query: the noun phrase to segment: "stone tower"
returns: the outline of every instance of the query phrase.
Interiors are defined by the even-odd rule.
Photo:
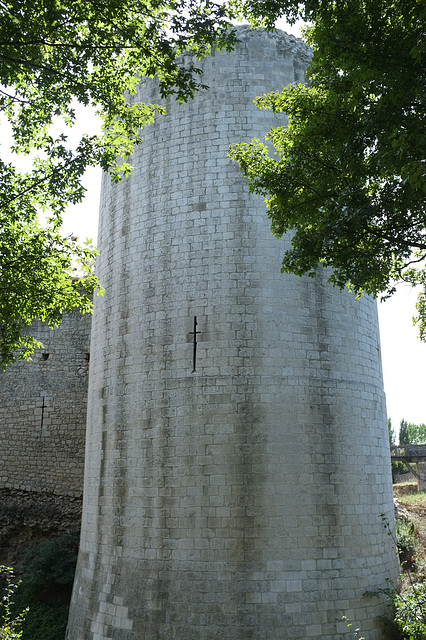
[[[145,130],[144,142],[135,155],[133,176],[118,186],[104,182],[101,208],[99,276],[107,292],[96,303],[92,341],[82,539],[67,640],[284,640],[293,638],[335,640],[346,635],[347,624],[339,621],[344,614],[372,640],[382,637],[376,617],[384,612],[380,597],[366,598],[365,591],[380,589],[398,570],[393,548],[380,519],[380,513],[393,521],[388,439],[375,302],[369,299],[358,300],[327,285],[323,276],[305,279],[279,273],[284,243],[272,237],[262,200],[250,194],[238,167],[227,158],[229,144],[259,136],[280,119],[253,106],[253,97],[302,79],[309,53],[301,42],[282,33],[268,34],[239,27],[239,43],[233,54],[217,53],[201,63],[209,89],[184,106],[167,99],[167,114]],[[160,102],[156,81],[145,81],[139,97],[146,102]]]

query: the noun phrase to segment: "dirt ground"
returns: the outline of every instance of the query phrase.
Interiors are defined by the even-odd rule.
[[[414,523],[416,536],[417,545],[415,557],[412,569],[412,574],[411,579],[422,581],[426,580],[426,492],[418,492],[418,488],[416,483],[394,484],[395,513],[397,518],[402,518],[410,520]],[[407,572],[407,566],[403,569]]]
[[[416,483],[403,483],[401,484],[395,484],[393,488],[397,510],[399,505],[408,512],[413,520],[418,520],[424,529],[426,522],[425,520],[426,516],[426,492],[418,492],[417,485]]]

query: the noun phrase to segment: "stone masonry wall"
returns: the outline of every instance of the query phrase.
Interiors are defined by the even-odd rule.
[[[310,279],[279,273],[287,238],[278,241],[271,233],[262,198],[251,195],[238,167],[227,156],[230,143],[262,136],[271,126],[285,125],[285,117],[254,108],[253,97],[302,79],[309,51],[289,35],[238,28],[239,42],[231,56],[221,51],[199,63],[207,90],[181,106],[170,98],[164,101],[168,113],[143,131],[143,141],[132,159],[134,170],[129,179],[115,186],[105,179],[101,201],[98,274],[107,293],[95,303],[88,410],[87,448],[81,544],[67,635],[68,640],[275,640],[305,639],[342,640],[348,631],[343,614],[371,640],[384,640],[378,617],[386,612],[380,598],[365,598],[365,592],[385,589],[398,570],[392,543],[379,517],[383,513],[392,522],[393,510],[387,421],[382,379],[376,305],[372,299],[357,299],[328,285],[325,271]],[[138,99],[156,104],[160,99],[156,81],[143,81]]]
[[[37,351],[30,362],[19,362],[8,367],[6,371],[0,373],[0,489],[5,488],[77,497],[82,496],[89,359],[91,316],[74,313],[65,317],[61,326],[53,330],[41,322],[35,323],[35,333],[45,347]]]

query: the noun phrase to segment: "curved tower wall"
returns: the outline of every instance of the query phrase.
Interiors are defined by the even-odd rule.
[[[232,55],[220,52],[201,63],[209,90],[183,106],[167,99],[167,114],[144,131],[144,142],[135,154],[133,175],[118,186],[104,182],[101,210],[99,275],[107,293],[96,302],[92,343],[82,543],[68,631],[68,640],[178,640],[318,638],[336,640],[348,631],[341,615],[360,625],[370,640],[382,637],[376,617],[384,611],[379,598],[364,598],[365,591],[383,587],[397,572],[396,557],[379,515],[393,519],[388,439],[375,302],[333,289],[321,274],[313,280],[279,273],[284,243],[272,237],[262,200],[251,195],[237,165],[227,158],[229,144],[259,136],[280,119],[252,105],[254,96],[303,79],[308,50],[291,36],[238,29],[240,43]],[[146,81],[141,88],[141,100],[159,102],[156,81]],[[194,372],[194,317],[197,323]]]

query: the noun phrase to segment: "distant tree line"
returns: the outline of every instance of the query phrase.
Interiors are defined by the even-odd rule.
[[[409,423],[403,419],[402,419],[400,423],[399,436],[399,445],[410,444],[426,444],[426,424],[423,423],[418,425],[417,424]]]
[[[403,418],[400,423],[399,432],[399,445],[412,444],[426,444],[426,424],[424,423],[419,424],[409,423]],[[396,444],[396,435],[390,418],[388,418],[389,440],[391,445]]]
[[[410,444],[426,444],[426,424],[422,423],[420,424],[409,423],[403,418],[400,423],[399,432],[399,446]],[[405,463],[401,461],[391,461],[393,478],[397,474],[399,475],[408,473],[409,470]],[[392,426],[391,418],[388,418],[389,441],[391,446],[396,444],[396,433]]]

